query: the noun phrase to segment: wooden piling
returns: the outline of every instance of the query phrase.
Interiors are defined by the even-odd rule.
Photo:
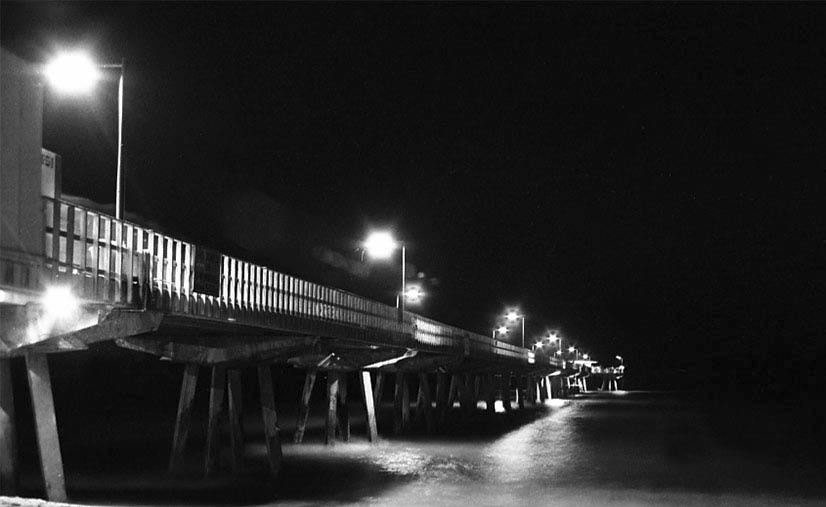
[[[0,495],[12,495],[16,493],[18,470],[14,402],[11,369],[11,359],[0,359]]]
[[[510,392],[510,372],[504,372],[501,376],[501,380],[502,400],[503,406],[506,412],[510,412],[512,410]]]
[[[379,370],[377,370],[376,375],[376,382],[374,392],[374,405],[377,412],[380,410],[382,398],[384,384],[385,378],[385,374]]]
[[[199,366],[194,363],[187,363],[183,373],[175,424],[172,447],[169,463],[169,470],[172,474],[180,472],[185,452],[186,444],[191,425],[191,418],[192,406],[196,388]]]
[[[270,471],[273,476],[277,476],[280,472],[282,460],[282,450],[280,436],[280,430],[278,426],[277,416],[272,379],[272,376],[269,365],[258,365],[258,377],[260,392],[260,398],[265,442],[267,449],[268,460]]]
[[[518,407],[520,410],[524,410],[526,406],[525,402],[526,392],[525,386],[526,380],[524,376],[517,376],[517,388],[516,392],[517,396]]]
[[[241,380],[240,371],[236,369],[232,369],[227,372],[228,406],[229,408],[228,413],[230,433],[230,442],[232,457],[232,467],[234,473],[239,473],[243,467],[244,444],[243,425],[243,412],[242,401]]]
[[[364,401],[367,426],[367,433],[368,441],[373,442],[377,442],[378,438],[376,416],[374,402],[374,396],[371,379],[370,372],[366,370],[359,372],[359,373]]]
[[[458,396],[459,386],[459,375],[453,374],[451,376],[447,401],[446,408],[448,410],[452,409],[455,402]]]
[[[327,410],[326,423],[325,444],[333,446],[335,442],[336,430],[338,423],[337,414],[339,383],[339,377],[337,372],[331,370],[327,372]]]
[[[402,374],[401,376],[402,394],[401,418],[402,422],[402,432],[407,431],[410,425],[410,397],[409,388],[406,375]]]
[[[338,379],[339,383],[338,392],[338,405],[337,409],[338,421],[338,433],[340,437],[344,442],[348,442],[350,439],[350,426],[349,407],[347,402],[348,386],[348,377],[346,373],[338,373]]]
[[[221,431],[221,423],[223,419],[225,407],[224,403],[226,386],[226,371],[224,367],[216,365],[212,367],[212,376],[211,376],[206,450],[204,465],[204,472],[206,476],[211,476],[218,470],[220,463]]]
[[[425,421],[427,434],[431,434],[434,428],[433,411],[429,382],[427,373],[419,373],[419,393],[417,401],[417,413],[420,409]]]
[[[65,502],[67,498],[62,458],[59,441],[50,376],[47,357],[45,354],[27,354],[25,358],[34,416],[40,461],[47,499],[56,502]]]
[[[487,379],[486,385],[487,389],[486,396],[487,413],[490,415],[496,414],[495,413],[496,389],[495,374],[488,374]]]
[[[403,372],[398,372],[396,375],[394,398],[394,434],[399,435],[409,427],[410,414],[409,411],[409,392],[406,377]]]
[[[436,409],[440,420],[444,418],[444,413],[447,408],[447,375],[439,371],[436,375],[437,379],[436,390]]]
[[[317,370],[311,369],[307,371],[300,401],[296,432],[294,436],[294,443],[301,443],[303,439],[306,428],[309,412],[309,405],[312,392],[317,376]]]
[[[459,381],[459,391],[460,405],[465,415],[470,414],[474,408],[472,401],[473,395],[471,382],[472,382],[470,374],[464,374]]]

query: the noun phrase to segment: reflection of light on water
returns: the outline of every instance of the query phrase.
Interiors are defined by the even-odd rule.
[[[430,457],[410,449],[402,450],[391,450],[379,453],[370,460],[386,471],[396,474],[405,475],[418,475],[425,469],[430,459]]]
[[[504,413],[505,411],[504,405],[502,401],[500,400],[496,400],[495,403],[495,412],[498,413]]]
[[[566,405],[568,403],[564,400],[560,399],[549,399],[545,401],[545,405],[553,407],[561,407]]]
[[[628,394],[628,392],[624,390],[619,390],[615,391],[611,391],[611,394],[615,396],[624,396]]]

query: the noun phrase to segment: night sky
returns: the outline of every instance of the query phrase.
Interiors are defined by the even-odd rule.
[[[528,341],[551,326],[561,328],[566,338],[604,360],[620,354],[637,367],[638,381],[684,385],[687,379],[713,378],[716,386],[753,392],[805,388],[812,378],[790,380],[785,372],[824,364],[825,231],[822,208],[826,144],[826,7],[822,4],[315,4],[115,3],[18,4],[2,2],[2,45],[29,61],[44,62],[58,47],[85,46],[101,61],[126,61],[125,137],[127,165],[127,212],[162,225],[167,232],[314,280],[392,303],[398,265],[361,264],[356,247],[369,228],[389,225],[409,245],[408,256],[430,296],[420,311],[429,316],[487,334],[505,305],[520,304],[528,316]],[[108,204],[113,200],[116,133],[116,86],[113,80],[82,101],[46,96],[44,146],[63,155],[65,192]]]

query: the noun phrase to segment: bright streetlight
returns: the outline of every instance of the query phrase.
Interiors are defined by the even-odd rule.
[[[363,248],[371,258],[381,260],[389,259],[397,248],[401,248],[401,288],[397,295],[397,307],[399,310],[399,317],[402,321],[404,313],[405,299],[412,297],[416,298],[410,302],[418,302],[424,294],[418,287],[415,293],[409,293],[406,286],[406,245],[397,241],[389,231],[374,231],[368,235],[367,239],[363,243]]]
[[[60,285],[47,287],[41,299],[41,303],[47,316],[51,319],[57,321],[69,318],[76,314],[80,306],[80,302],[68,286]]]
[[[405,297],[406,302],[413,304],[416,304],[420,303],[425,294],[418,285],[413,285],[406,288]]]
[[[558,355],[561,355],[562,347],[562,336],[555,330],[549,332],[548,340],[551,342],[555,341],[558,342],[557,344],[558,352],[557,350]]]
[[[115,219],[122,219],[124,211],[124,183],[122,167],[123,129],[123,98],[124,64],[96,64],[89,55],[81,51],[68,51],[57,54],[45,67],[44,73],[49,83],[58,93],[75,95],[87,93],[92,90],[101,76],[100,69],[119,69],[118,97],[118,140],[116,186]]]
[[[56,91],[62,94],[85,94],[92,90],[101,76],[99,68],[92,60],[89,55],[80,51],[74,51],[59,54],[45,66],[45,75],[49,82]]]
[[[505,326],[499,326],[501,327],[494,328],[492,337],[496,339],[496,334],[498,333],[501,335],[507,334],[509,329]]]
[[[589,359],[589,355],[587,354],[583,354],[583,359],[587,360]]]
[[[393,237],[391,233],[386,231],[377,231],[369,234],[363,245],[364,249],[371,258],[381,260],[385,260],[390,258],[399,245]]]
[[[521,319],[521,331],[522,347],[525,348],[525,318],[524,314],[520,314],[516,309],[511,309],[504,316],[507,321],[512,323],[517,321],[517,320]]]

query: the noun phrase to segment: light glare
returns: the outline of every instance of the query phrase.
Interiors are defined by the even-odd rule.
[[[363,246],[370,257],[376,259],[386,259],[390,258],[393,252],[398,246],[398,245],[391,233],[384,231],[374,232],[369,235]]]
[[[67,286],[53,286],[46,289],[41,300],[45,313],[55,320],[61,320],[69,318],[77,314],[79,307],[79,301]]]
[[[45,74],[49,82],[58,92],[68,94],[80,94],[89,92],[95,85],[100,77],[99,70],[88,54],[79,51],[61,53],[48,63],[45,69]]]
[[[405,301],[412,303],[418,303],[423,299],[424,293],[419,286],[410,286],[406,289],[405,296]]]

